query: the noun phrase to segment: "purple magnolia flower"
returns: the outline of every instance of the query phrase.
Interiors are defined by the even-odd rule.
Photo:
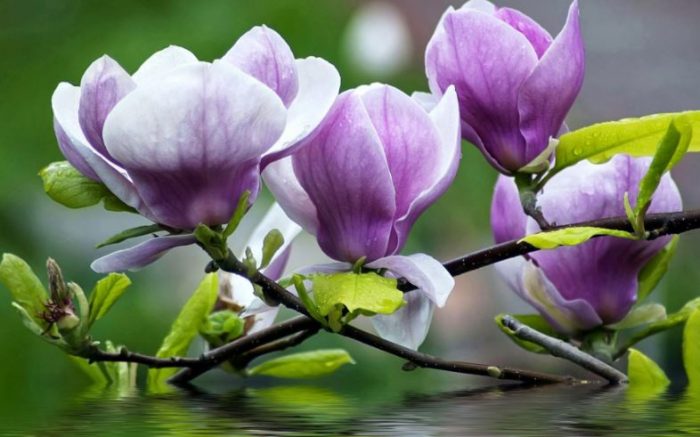
[[[277,33],[263,26],[254,28],[240,38],[223,58],[212,63],[200,62],[191,52],[179,47],[170,47],[154,54],[131,76],[107,55],[99,59],[86,70],[79,87],[64,83],[59,84],[52,98],[55,130],[61,150],[70,163],[86,176],[102,182],[119,198],[149,220],[175,229],[188,231],[200,223],[215,225],[227,223],[244,191],[249,191],[251,205],[260,190],[260,171],[268,164],[292,152],[301,139],[311,132],[327,112],[339,91],[339,75],[333,66],[318,58],[295,59],[286,43]],[[93,270],[104,272],[140,267],[155,260],[170,248],[195,242],[191,235],[157,237],[128,250],[116,252],[93,263]]]
[[[639,241],[610,237],[599,237],[577,246],[541,251],[500,263],[496,265],[517,294],[533,306],[559,331],[570,334],[617,322],[625,317],[636,301],[639,273],[646,263],[669,242],[670,236],[648,241]],[[584,161],[563,171],[550,180],[537,200],[545,216],[558,224],[566,224],[624,215],[623,196],[629,192],[630,202],[634,205],[639,184],[650,163],[650,158],[633,158],[623,155],[618,155],[605,164],[597,165]],[[496,243],[520,238],[539,231],[537,224],[523,213],[516,186],[512,178],[501,176],[496,184],[491,213],[491,221]],[[668,173],[663,177],[649,209],[649,213],[680,211],[682,206],[679,191]]]
[[[439,97],[450,85],[455,86],[459,100],[463,137],[477,146],[495,169],[504,174],[512,174],[518,171],[541,170],[547,163],[551,153],[550,138],[556,137],[563,126],[564,119],[581,88],[584,72],[584,50],[579,25],[579,8],[576,0],[571,5],[566,23],[557,37],[553,39],[550,34],[531,18],[516,10],[508,8],[497,8],[487,0],[471,0],[455,11],[451,6],[442,17],[426,49],[425,62],[430,91]]]
[[[381,334],[416,348],[425,336],[433,305],[443,305],[454,284],[453,279],[436,260],[421,254],[406,257],[396,255],[403,247],[411,227],[421,213],[444,193],[455,176],[460,156],[459,116],[455,92],[450,88],[430,113],[402,92],[390,86],[375,84],[342,93],[319,126],[293,155],[270,165],[264,172],[264,179],[280,204],[290,217],[316,237],[322,250],[330,257],[343,263],[324,267],[324,271],[350,270],[350,264],[364,258],[369,268],[385,268],[397,276],[404,276],[422,290],[409,294],[408,305],[389,318],[375,317]],[[404,322],[422,320],[410,326],[396,322],[403,317]]]

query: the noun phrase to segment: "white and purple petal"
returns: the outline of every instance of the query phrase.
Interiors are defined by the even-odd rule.
[[[253,201],[259,192],[259,157],[274,144],[284,128],[286,111],[277,95],[260,82],[227,63],[219,61],[213,64],[197,63],[174,69],[159,80],[146,83],[124,98],[112,111],[105,122],[104,137],[109,152],[126,168],[141,196],[160,223],[182,229],[193,229],[198,223],[213,224],[226,223],[231,216],[241,194],[248,189]]]
[[[435,305],[426,295],[417,290],[405,294],[405,300],[406,304],[394,313],[390,315],[377,315],[371,318],[372,323],[379,336],[385,339],[401,345],[408,348],[415,350],[422,344],[428,334],[431,323]]]
[[[196,241],[195,237],[191,235],[174,235],[151,238],[131,248],[116,251],[109,254],[94,261],[91,265],[92,270],[98,273],[122,272],[129,270],[136,270],[154,262],[170,250],[176,247],[194,244]]]
[[[282,37],[275,31],[265,26],[256,26],[240,37],[229,51],[224,55],[223,60],[232,64],[262,82],[275,92],[281,98],[285,105],[289,106],[296,97],[299,87],[299,80],[294,57],[292,51]]]

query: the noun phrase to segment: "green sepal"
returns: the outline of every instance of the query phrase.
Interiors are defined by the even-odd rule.
[[[160,358],[185,355],[192,342],[197,336],[201,328],[207,321],[209,315],[213,309],[218,296],[218,274],[209,272],[204,278],[194,293],[183,307],[170,329],[156,355]],[[163,384],[168,378],[176,373],[177,369],[165,368],[163,369],[150,369],[148,373],[148,385],[156,387]]]
[[[355,362],[346,350],[340,349],[323,349],[312,351],[292,354],[269,360],[245,372],[250,376],[259,375],[270,376],[280,378],[311,378],[325,375],[333,373],[345,364],[355,364]]]
[[[220,260],[225,258],[228,254],[228,249],[225,238],[223,238],[222,234],[212,229],[208,226],[203,224],[197,224],[193,233],[196,239],[207,252],[214,260]]]
[[[123,294],[132,281],[124,274],[120,273],[110,273],[109,275],[101,279],[97,282],[90,295],[89,306],[90,310],[87,327],[91,327],[93,323],[103,317]]]
[[[551,231],[547,231],[529,235],[519,240],[519,243],[527,243],[538,249],[552,249],[562,246],[573,246],[581,244],[596,236],[610,236],[628,239],[637,239],[636,236],[626,231],[594,227],[569,227]]]
[[[510,316],[527,326],[546,335],[562,339],[563,337],[553,329],[549,323],[542,316],[533,314],[524,314],[522,315],[512,315]],[[524,349],[531,352],[541,354],[550,354],[545,348],[537,344],[521,339],[515,335],[514,331],[509,328],[503,323],[503,318],[508,314],[502,313],[497,315],[494,319],[500,330],[508,336],[515,344]]]
[[[95,205],[102,201],[106,210],[135,212],[135,210],[122,202],[102,183],[86,177],[66,161],[52,162],[40,171],[38,175],[42,178],[44,190],[52,200],[72,209],[83,208]]]

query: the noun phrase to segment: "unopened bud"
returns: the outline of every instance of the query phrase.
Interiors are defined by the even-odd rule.
[[[71,312],[67,313],[56,322],[56,326],[58,327],[59,331],[63,333],[71,331],[77,327],[80,323],[80,319],[76,315]]]
[[[65,282],[60,268],[56,261],[51,258],[48,258],[46,266],[47,266],[47,270],[49,282],[49,288],[52,301],[57,304],[71,301],[69,292]]]

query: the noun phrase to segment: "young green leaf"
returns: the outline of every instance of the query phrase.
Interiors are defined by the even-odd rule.
[[[561,135],[556,151],[556,159],[553,171],[557,172],[584,159],[597,163],[605,162],[615,155],[621,153],[637,156],[651,156],[655,154],[657,146],[674,118],[681,116],[692,126],[693,131],[697,132],[700,127],[700,111],[689,111],[680,113],[655,114],[639,118],[630,118],[617,121],[596,124]],[[694,135],[687,149],[694,152],[700,151],[700,135]]]
[[[643,325],[660,321],[666,319],[667,316],[665,307],[663,305],[656,303],[649,303],[634,307],[621,321],[614,324],[608,325],[606,327],[615,330],[631,329]]]
[[[665,319],[651,323],[630,337],[619,347],[619,352],[615,355],[620,355],[626,350],[640,341],[650,336],[667,330],[684,323],[688,320],[689,317],[695,310],[700,309],[700,297],[687,302],[679,311],[668,315]]]
[[[695,309],[689,316],[684,329],[683,342],[683,356],[684,364],[690,387],[694,390],[700,389],[700,309]]]
[[[97,282],[90,295],[89,302],[90,313],[89,311],[88,328],[97,320],[103,317],[122,295],[131,283],[130,279],[125,274],[119,273],[110,273],[109,275],[101,279]]]
[[[218,291],[218,277],[216,273],[211,273],[206,275],[192,296],[184,306],[172,326],[156,355],[162,358],[183,355],[187,352],[191,343],[198,334],[200,328],[204,325],[216,302]],[[148,375],[148,384],[156,386],[162,384],[171,376],[176,373],[176,369],[150,369]]]
[[[111,377],[105,373],[98,363],[89,363],[86,359],[72,355],[68,355],[69,360],[75,364],[92,382],[94,385],[107,386],[111,383]]]
[[[67,161],[53,162],[39,172],[42,179],[44,189],[50,198],[66,207],[75,209],[89,207],[97,204],[103,200],[106,209],[114,211],[133,211],[133,209],[114,196],[105,185],[84,176]]]
[[[403,304],[403,293],[397,289],[397,279],[383,277],[373,272],[360,274],[347,272],[325,275],[317,274],[312,276],[314,299],[321,316],[327,316],[339,304],[344,305],[351,313],[357,310],[362,310],[377,314],[391,314],[400,308]]]
[[[250,196],[250,191],[245,191],[240,197],[236,208],[232,216],[223,232],[223,236],[224,240],[231,236],[237,228],[248,209],[250,205],[248,201]]]
[[[503,319],[506,314],[502,313],[495,317],[495,321],[500,330],[504,333],[515,343],[522,348],[533,353],[544,354],[549,354],[549,351],[537,344],[521,339],[514,334],[514,332],[503,323]],[[510,315],[520,322],[544,334],[558,338],[562,338],[541,315],[527,314],[525,315]]]
[[[251,376],[256,375],[260,375],[271,376],[281,378],[311,378],[326,375],[334,372],[342,366],[349,363],[354,365],[354,361],[347,351],[340,349],[324,349],[312,351],[297,353],[284,356],[267,361],[249,370],[247,374]]]
[[[541,232],[529,235],[521,239],[520,243],[527,243],[539,249],[552,249],[561,246],[573,246],[581,244],[596,236],[612,236],[620,238],[633,239],[637,239],[634,235],[626,231],[593,227],[569,227],[551,231]]]
[[[34,273],[29,265],[22,259],[12,254],[4,253],[0,265],[0,282],[9,290],[13,300],[24,309],[31,318],[38,326],[45,327],[46,323],[41,316],[45,309],[45,306],[48,300],[48,294],[42,283]]]
[[[206,322],[201,326],[199,332],[212,347],[218,347],[230,342],[243,335],[245,327],[245,322],[235,312],[228,310],[221,310],[213,313],[209,315]]]
[[[644,235],[644,216],[652,201],[652,197],[658,186],[663,175],[673,167],[687,151],[692,135],[692,126],[679,117],[673,119],[664,135],[657,146],[656,152],[647,172],[640,182],[639,191],[636,204],[632,214],[631,222],[636,234],[641,237]]]
[[[642,269],[638,277],[638,302],[643,300],[651,294],[665,274],[668,269],[669,264],[676,250],[679,237],[678,235],[674,235],[668,244],[647,263]]]
[[[262,269],[268,266],[276,253],[284,244],[284,237],[281,232],[277,229],[272,229],[264,238],[263,242],[262,257],[261,263],[259,268]]]
[[[652,360],[636,349],[630,349],[628,360],[628,372],[629,382],[632,387],[639,387],[647,389],[662,389],[668,386],[670,382],[663,370]]]
[[[157,224],[149,225],[140,226],[128,229],[121,232],[110,237],[106,240],[96,246],[98,248],[104,247],[110,245],[120,243],[129,239],[151,234],[164,230],[161,226]]]

